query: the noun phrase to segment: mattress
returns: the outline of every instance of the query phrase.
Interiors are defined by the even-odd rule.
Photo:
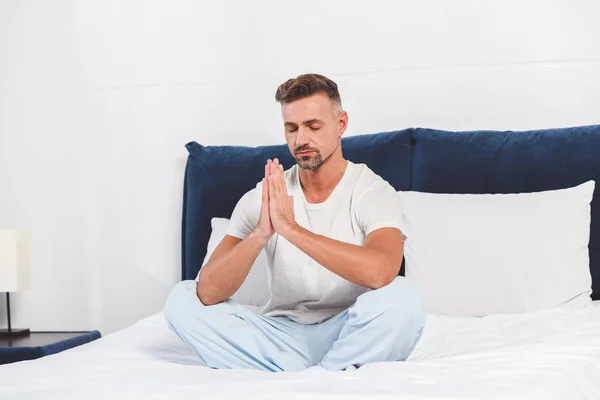
[[[573,310],[560,308],[519,315],[498,315],[482,318],[459,318],[428,315],[427,325],[420,342],[407,362],[373,363],[352,371],[330,372],[316,367],[300,372],[271,373],[251,370],[216,370],[201,366],[197,358],[168,328],[161,312],[143,319],[129,327],[82,346],[39,359],[0,366],[0,399],[7,399],[221,399],[311,399],[328,398],[348,399],[363,398],[442,399],[570,399],[600,399],[600,301],[596,301],[583,308]]]

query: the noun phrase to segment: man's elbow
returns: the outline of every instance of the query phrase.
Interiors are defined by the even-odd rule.
[[[386,266],[378,269],[377,273],[373,275],[370,283],[369,288],[374,289],[379,289],[390,284],[397,277],[399,270],[392,266]]]
[[[211,296],[211,295],[202,285],[198,284],[197,291],[197,296],[201,303],[205,306],[211,306],[219,303],[223,301],[219,299],[215,296]]]

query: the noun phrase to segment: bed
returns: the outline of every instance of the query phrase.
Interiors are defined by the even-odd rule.
[[[295,373],[272,373],[250,370],[216,370],[205,367],[168,327],[161,310],[128,327],[85,345],[39,359],[0,366],[0,399],[24,399],[113,398],[136,399],[199,398],[290,399],[321,398],[486,399],[570,399],[600,399],[600,211],[597,193],[591,202],[589,265],[592,300],[579,307],[553,307],[533,312],[496,314],[483,317],[446,316],[430,313],[420,342],[406,362],[368,364],[352,371],[332,372],[316,367]],[[449,132],[415,129],[343,138],[344,155],[354,162],[364,162],[399,191],[442,193],[523,193],[569,187],[590,180],[600,181],[600,125],[553,130],[522,132]],[[181,279],[195,279],[206,255],[213,218],[228,218],[239,198],[259,181],[267,158],[278,157],[287,169],[293,161],[286,146],[267,146],[255,148],[224,146],[205,147],[193,142],[187,145],[189,155],[184,184]],[[556,167],[557,154],[561,157],[560,170]]]
[[[85,345],[36,360],[5,365],[0,368],[0,399],[152,399],[183,398],[306,399],[331,398],[476,399],[568,399],[572,400],[597,399],[600,393],[600,302],[594,301],[588,306],[577,310],[558,308],[529,314],[499,315],[482,318],[439,317],[428,315],[427,327],[419,344],[407,362],[370,364],[353,371],[332,372],[316,367],[297,373],[272,373],[249,370],[215,370],[200,365],[198,359],[168,328],[161,312],[143,319],[133,325]]]

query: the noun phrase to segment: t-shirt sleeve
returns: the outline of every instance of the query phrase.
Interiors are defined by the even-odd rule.
[[[365,236],[378,229],[387,227],[396,228],[401,230],[402,216],[402,199],[392,186],[387,182],[382,180],[371,185],[359,199],[357,205],[357,221]]]
[[[255,188],[245,193],[236,205],[230,219],[226,234],[232,236],[242,239],[245,239],[252,231],[256,226],[259,220],[262,197],[262,187],[260,183]]]

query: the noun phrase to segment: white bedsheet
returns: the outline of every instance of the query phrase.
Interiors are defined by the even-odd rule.
[[[407,362],[370,364],[354,371],[329,372],[317,367],[298,373],[270,373],[247,370],[214,370],[200,366],[196,358],[167,327],[162,313],[148,317],[129,327],[82,346],[39,359],[0,366],[0,399],[168,399],[195,398],[269,399],[366,398],[443,399],[569,399],[600,399],[600,302],[594,302],[587,307],[575,310],[559,309],[520,315],[502,315],[483,318],[455,318],[430,316],[421,341]]]

